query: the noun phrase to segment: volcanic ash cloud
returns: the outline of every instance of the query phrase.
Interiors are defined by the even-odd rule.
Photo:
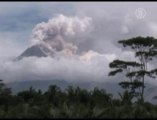
[[[70,55],[75,54],[78,48],[75,44],[74,46],[75,40],[75,38],[80,35],[87,31],[91,25],[92,19],[89,17],[84,17],[80,18],[76,16],[74,17],[70,17],[62,15],[59,15],[49,20],[47,21],[49,22],[44,22],[37,24],[33,30],[32,39],[32,43],[35,44],[39,44],[47,48],[54,54],[59,54]]]

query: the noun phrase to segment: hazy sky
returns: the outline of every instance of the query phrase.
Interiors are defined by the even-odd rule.
[[[0,56],[1,60],[0,67],[0,77],[6,81],[25,80],[36,80],[60,79],[64,79],[74,81],[91,81],[107,81],[116,79],[107,77],[109,71],[108,63],[117,58],[128,60],[133,60],[133,53],[129,51],[125,51],[117,45],[117,40],[140,36],[151,36],[156,37],[157,33],[157,17],[156,13],[157,9],[157,2],[37,2],[0,2]],[[47,57],[48,58],[38,58],[32,57],[23,59],[23,60],[14,62],[9,60],[4,61],[5,58],[18,56],[27,48],[39,41],[46,45],[50,44],[56,49],[61,51],[57,52],[59,59]],[[55,35],[59,36],[59,38],[51,38]],[[70,53],[71,58],[65,56]]]

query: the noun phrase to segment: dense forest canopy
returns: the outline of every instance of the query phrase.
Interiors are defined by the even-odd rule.
[[[65,91],[61,91],[61,89],[55,85],[50,85],[47,91],[43,92],[39,89],[40,90],[36,90],[32,87],[31,87],[27,90],[26,90],[19,92],[15,95],[12,94],[11,89],[7,88],[3,83],[1,80],[0,89],[0,118],[156,118],[157,116],[157,106],[147,102],[139,103],[141,102],[130,102],[130,95],[125,93],[123,93],[119,99],[117,99],[113,98],[112,94],[108,93],[103,89],[100,89],[96,88],[90,91],[78,87],[74,88],[75,87],[69,86]]]

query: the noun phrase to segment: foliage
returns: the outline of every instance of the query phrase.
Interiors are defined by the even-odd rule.
[[[131,49],[130,50],[134,52],[135,56],[137,59],[136,61],[131,61],[115,60],[109,64],[109,67],[115,70],[112,70],[109,74],[109,76],[112,76],[117,74],[118,73],[124,73],[127,79],[127,82],[124,82],[120,84],[122,87],[128,91],[129,87],[130,89],[129,93],[131,96],[141,97],[140,98],[142,103],[143,100],[144,102],[144,96],[145,80],[145,76],[152,77],[150,78],[155,78],[156,72],[157,74],[157,69],[148,70],[148,63],[154,59],[157,54],[157,39],[156,39],[152,37],[142,37],[138,36],[140,37],[136,37],[125,40],[119,40],[118,43],[123,45],[123,47],[127,47]],[[130,94],[131,93],[135,94],[137,95],[134,95]],[[129,97],[132,98],[134,98],[133,97]],[[137,91],[138,89],[138,93]],[[139,98],[138,99],[139,101]]]
[[[5,91],[7,87],[3,84],[0,90],[0,93],[4,95],[2,97],[1,95],[0,103],[1,101],[0,108],[0,118],[156,118],[157,116],[157,106],[149,103],[145,102],[141,104],[141,102],[132,102],[130,97],[131,97],[130,92],[126,91],[122,94],[120,94],[120,98],[119,99],[113,98],[112,94],[108,93],[103,89],[94,88],[94,89],[89,91],[78,87],[76,88],[69,86],[66,90],[62,91],[61,91],[59,87],[55,85],[50,85],[47,91],[43,92],[40,90],[36,90],[32,87],[31,87],[27,90],[19,92],[15,95],[11,94],[11,88],[9,93]]]

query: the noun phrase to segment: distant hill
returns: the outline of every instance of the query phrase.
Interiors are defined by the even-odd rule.
[[[11,88],[12,88],[13,93],[16,93],[22,90],[27,90],[31,86],[36,89],[41,89],[43,91],[47,90],[49,85],[56,85],[58,86],[63,90],[69,86],[77,87],[78,85],[81,88],[90,90],[95,88],[96,87],[101,88],[106,90],[106,92],[112,93],[117,96],[118,94],[117,95],[118,90],[120,92],[123,90],[116,84],[118,83],[102,82],[104,83],[90,82],[81,82],[77,83],[73,82],[69,82],[62,80],[45,80],[41,81],[37,80],[34,80],[30,81],[25,81],[13,82],[7,83],[7,86]]]
[[[25,81],[15,82],[7,83],[7,86],[11,88],[12,88],[13,93],[15,94],[20,91],[24,90],[28,90],[31,86],[37,90],[40,89],[43,91],[46,91],[48,89],[49,85],[56,85],[62,89],[63,90],[69,86],[77,87],[78,85],[81,88],[91,90],[95,88],[93,87],[98,87],[100,90],[100,88],[105,89],[107,93],[111,93],[113,94],[115,98],[117,98],[119,97],[118,93],[123,91],[119,85],[117,84],[119,83],[109,82],[105,82],[101,83],[95,82],[85,82],[75,83],[69,82],[62,80],[42,80],[44,81],[35,80],[29,81],[31,80],[27,81]],[[157,86],[149,85],[151,84],[146,84],[145,95],[145,100],[155,104],[157,104],[157,99],[153,99],[154,96],[157,96]]]

